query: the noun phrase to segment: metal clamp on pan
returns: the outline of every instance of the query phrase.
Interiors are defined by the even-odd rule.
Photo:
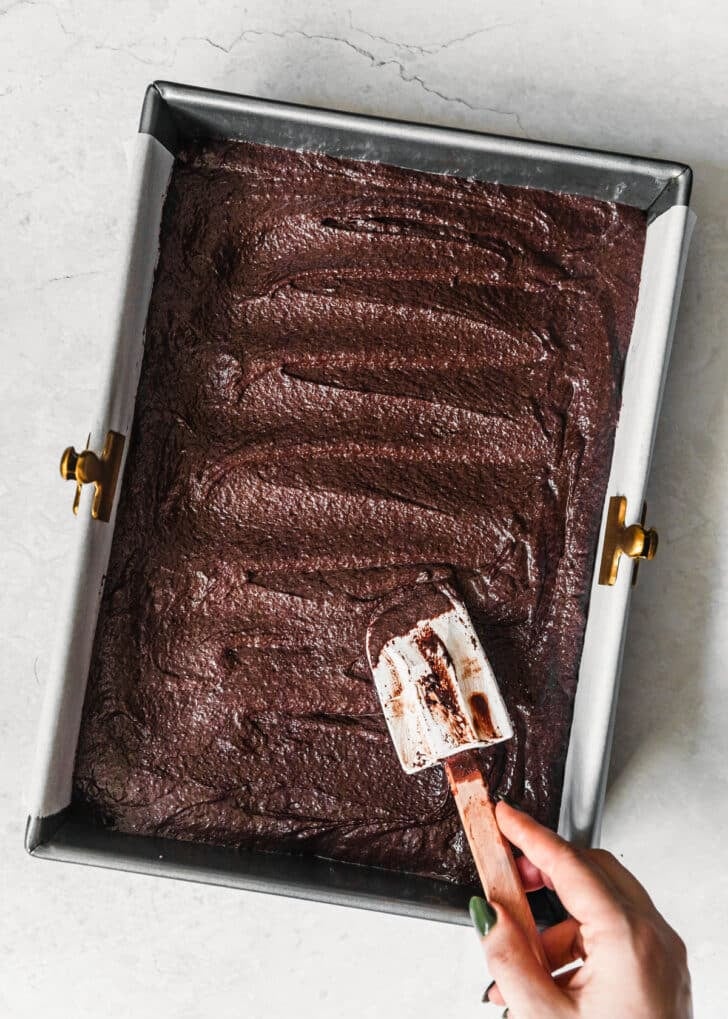
[[[81,491],[84,484],[92,483],[95,489],[91,512],[91,517],[107,523],[110,519],[125,439],[120,433],[109,430],[107,434],[103,452],[99,455],[88,449],[89,438],[85,449],[79,453],[73,446],[67,447],[61,457],[60,470],[61,476],[66,480],[76,481],[76,489],[73,504],[73,512],[77,516],[80,501]]]

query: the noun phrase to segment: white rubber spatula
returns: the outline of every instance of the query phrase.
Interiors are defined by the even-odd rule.
[[[446,585],[417,584],[401,601],[391,605],[371,623],[367,633],[367,653],[388,728],[404,772],[411,774],[438,764],[443,764],[487,899],[502,904],[524,932],[537,958],[548,968],[541,943],[510,847],[498,828],[493,804],[472,749],[485,748],[512,738],[512,726],[494,674],[464,606]]]

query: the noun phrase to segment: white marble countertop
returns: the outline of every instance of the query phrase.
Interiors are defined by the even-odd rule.
[[[698,1017],[723,1016],[728,989],[725,852],[728,827],[726,797],[728,534],[728,138],[725,5],[701,0],[684,9],[650,0],[464,3],[352,1],[346,9],[324,0],[298,4],[285,0],[247,7],[220,0],[132,0],[104,5],[86,0],[0,0],[0,178],[0,289],[3,565],[0,615],[4,664],[0,714],[0,1015],[33,1019],[49,1011],[60,1019],[172,1016],[176,1019],[303,1016],[420,1019],[490,1015],[479,999],[487,977],[471,930],[272,897],[35,861],[24,855],[22,789],[32,752],[57,597],[64,583],[64,547],[56,532],[59,516],[70,512],[71,491],[56,476],[60,448],[82,442],[97,377],[96,355],[111,333],[126,175],[125,145],[135,132],[145,85],[162,78],[341,108],[676,159],[694,166],[697,217],[650,487],[650,519],[663,533],[659,557],[642,571],[630,625],[603,841],[638,873],[689,945]]]

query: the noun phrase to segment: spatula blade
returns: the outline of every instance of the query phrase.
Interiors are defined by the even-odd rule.
[[[493,671],[476,634],[466,608],[447,586],[438,586],[437,591],[442,612],[420,619],[405,634],[393,633],[386,641],[372,637],[372,626],[367,635],[367,653],[387,725],[402,767],[406,773],[414,774],[466,749],[488,747],[512,738],[512,726]]]

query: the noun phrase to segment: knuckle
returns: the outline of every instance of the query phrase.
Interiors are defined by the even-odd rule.
[[[609,866],[618,863],[616,858],[610,851],[603,849],[592,849],[586,852],[589,859],[599,865],[605,865]]]
[[[583,863],[584,859],[584,850],[567,842],[564,842],[555,848],[554,853],[554,860],[552,870],[562,869],[571,867],[575,864]]]
[[[683,940],[672,928],[670,931],[670,942],[673,954],[679,961],[682,965],[687,965],[688,953],[686,944]]]
[[[566,861],[574,861],[583,859],[584,854],[584,850],[577,846],[565,841],[563,841],[555,846],[555,854],[559,860]]]

